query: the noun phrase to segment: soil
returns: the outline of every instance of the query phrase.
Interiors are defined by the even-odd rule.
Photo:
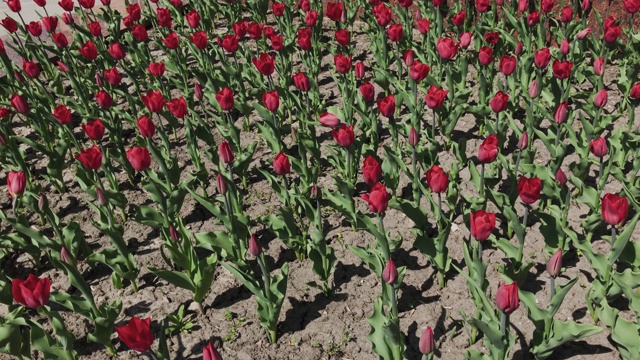
[[[373,238],[368,233],[353,231],[339,214],[326,207],[325,230],[327,239],[336,252],[337,260],[333,282],[334,295],[328,298],[307,283],[317,280],[309,260],[300,260],[277,238],[264,244],[270,269],[289,262],[290,273],[286,299],[281,312],[276,345],[268,342],[255,314],[257,304],[251,294],[224,268],[218,267],[214,286],[204,302],[205,314],[200,314],[192,304],[190,293],[156,278],[147,271],[147,267],[166,267],[160,253],[162,241],[156,230],[130,220],[124,223],[126,240],[141,270],[138,280],[139,291],[132,294],[131,287],[117,289],[112,286],[109,268],[99,266],[93,269],[80,260],[78,267],[91,286],[96,302],[122,300],[124,309],[116,325],[124,324],[131,316],[151,317],[154,333],[159,333],[160,321],[183,306],[188,308],[188,316],[196,326],[190,330],[167,338],[172,359],[201,359],[203,346],[211,340],[225,359],[336,359],[369,360],[375,357],[367,338],[370,328],[367,321],[380,288],[379,276],[373,273],[346,246],[372,244]],[[424,256],[413,246],[412,221],[399,211],[389,210],[383,221],[392,238],[401,237],[405,240],[395,257],[397,266],[407,266],[407,273],[399,290],[399,311],[409,359],[419,359],[418,339],[428,324],[434,328],[438,359],[462,359],[470,342],[461,313],[473,314],[475,309],[468,292],[465,279],[453,270],[447,274],[447,287],[441,290],[437,284],[437,275]],[[94,214],[84,201],[89,197],[77,186],[73,169],[68,169],[64,178],[69,191],[60,195],[52,188],[46,188],[50,204],[63,222],[76,221],[80,223],[88,243],[97,250],[111,245],[90,223]],[[574,250],[564,256],[565,270],[557,281],[561,285],[578,276],[578,280],[556,315],[556,319],[593,323],[585,306],[585,295],[595,274],[585,257]],[[524,254],[537,262],[522,289],[535,293],[540,304],[548,303],[549,282],[545,270],[544,240],[534,216],[529,225]],[[601,333],[560,348],[553,354],[552,359],[610,359],[620,357],[605,328]],[[246,214],[254,219],[282,205],[265,178],[251,176],[254,180],[245,191]],[[25,254],[4,261],[3,268],[8,277],[25,277],[32,272],[52,279],[54,290],[73,291],[64,275],[49,268],[35,269]],[[62,308],[55,308],[63,313],[67,326],[78,338],[77,350],[81,359],[107,359],[107,353],[101,346],[85,341],[90,325],[85,319]],[[530,359],[529,348],[534,327],[527,317],[525,305],[521,305],[509,318],[518,337],[512,359]],[[215,229],[215,219],[188,196],[180,213],[192,234]],[[456,216],[447,246],[455,265],[464,266],[462,243],[469,240],[469,232],[461,216]],[[269,166],[273,155],[255,129],[242,133],[242,144],[260,142],[250,172],[257,175],[255,168]],[[470,132],[477,124],[473,116],[467,115],[458,122],[456,132],[466,144],[467,157],[474,158],[481,139]],[[488,263],[489,299],[493,297],[501,279],[496,268],[505,261],[499,250],[489,247],[482,254]],[[151,200],[141,188],[127,187],[122,190],[129,201],[129,211]],[[185,177],[192,166],[183,139],[173,145]],[[578,232],[587,208],[574,202],[568,225]],[[461,164],[460,182],[461,196],[475,196],[475,188],[469,183],[470,171]],[[336,84],[325,80],[321,94],[340,104]],[[142,358],[139,354],[115,340],[119,359]],[[615,87],[611,87],[606,113],[616,112],[620,96]],[[534,161],[540,164],[548,163],[550,156],[541,142],[537,141],[534,146],[539,150]],[[438,156],[446,172],[456,160],[450,152],[442,151]],[[354,40],[357,54],[368,53],[366,38],[360,33]],[[515,138],[510,134],[511,142],[501,151],[510,158],[515,155]],[[401,182],[395,193],[400,196],[411,180],[401,174]],[[4,192],[3,212],[10,211],[11,198]],[[365,202],[357,198],[358,210],[369,213]],[[607,72],[604,84],[615,82],[615,73]],[[328,186],[332,183],[329,172],[318,183]],[[506,220],[499,216],[499,232],[506,231]],[[206,188],[208,194],[215,193],[215,179]],[[604,191],[614,191],[620,186],[612,181]],[[470,347],[485,351],[480,340]],[[331,57],[325,53],[324,64],[331,64]],[[42,170],[46,163],[41,161],[33,165]],[[616,125],[626,124],[626,116],[622,116]],[[6,314],[7,306],[1,305],[0,314]],[[640,232],[637,228],[632,238],[639,239]],[[597,170],[594,164],[591,176],[595,177]],[[333,141],[324,134],[325,144]],[[214,167],[205,159],[210,171]],[[568,157],[566,164],[576,160]],[[7,178],[3,170],[0,178]],[[183,131],[177,138],[184,139]]]

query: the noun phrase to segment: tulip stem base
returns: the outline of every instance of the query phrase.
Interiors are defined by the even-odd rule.
[[[500,329],[503,335],[503,336],[507,336],[507,329],[506,329],[508,321],[508,314],[507,314],[504,312],[502,312]]]

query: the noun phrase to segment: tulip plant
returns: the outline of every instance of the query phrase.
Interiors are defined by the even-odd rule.
[[[182,357],[169,347],[173,316],[151,320],[149,313],[122,318],[123,306],[153,290],[145,274],[161,280],[200,311],[199,322],[215,316],[210,297],[223,291],[215,277],[230,273],[257,301],[256,316],[270,343],[283,343],[280,312],[288,307],[287,287],[300,285],[278,248],[295,253],[293,272],[308,266],[316,280],[304,285],[305,291],[316,291],[328,301],[336,300],[344,285],[332,278],[340,257],[339,244],[352,252],[380,283],[368,315],[370,350],[380,359],[398,360],[421,353],[423,360],[444,356],[436,350],[453,337],[441,326],[426,326],[413,341],[410,306],[421,306],[404,284],[413,269],[404,254],[417,250],[433,271],[439,296],[463,278],[474,306],[469,314],[459,311],[469,345],[464,356],[473,359],[509,359],[516,341],[511,321],[530,322],[531,333],[519,333],[521,348],[538,359],[553,358],[558,347],[606,330],[621,358],[636,358],[640,350],[640,301],[640,251],[636,227],[640,217],[640,131],[635,114],[640,98],[637,14],[640,0],[623,0],[619,6],[581,1],[412,1],[316,0],[192,2],[154,0],[115,6],[110,0],[34,1],[39,19],[27,22],[21,0],[5,0],[7,10],[0,20],[6,35],[0,39],[0,176],[7,189],[0,212],[0,301],[8,307],[0,318],[0,352],[20,358],[80,359],[79,343],[94,342],[115,358],[126,348],[159,359]],[[592,324],[558,319],[558,311],[582,290]],[[230,341],[216,342],[214,333],[195,349],[207,360],[238,357]],[[152,256],[135,248],[130,240],[147,230]],[[88,329],[68,328],[76,313],[90,325]],[[568,277],[578,268],[590,280],[579,290],[579,277]],[[253,358],[270,357],[261,348],[250,353]],[[106,270],[112,283],[92,276]]]

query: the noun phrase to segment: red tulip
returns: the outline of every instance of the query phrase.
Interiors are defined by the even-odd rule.
[[[305,17],[305,24],[310,27],[315,27],[317,22],[318,17],[318,13],[315,11],[308,11]]]
[[[459,46],[460,48],[467,49],[469,46],[471,42],[472,38],[472,34],[468,32],[464,32],[460,35]]]
[[[255,234],[252,234],[250,238],[248,251],[251,255],[255,257],[259,256],[262,252],[262,247]]]
[[[309,28],[300,28],[297,33],[296,43],[299,45],[301,49],[307,51],[307,50],[311,49],[312,45],[311,41],[312,33],[311,29]]]
[[[188,112],[188,109],[186,101],[184,97],[173,99],[165,103],[170,113],[175,117],[181,119],[185,117]]]
[[[389,284],[389,285],[393,285],[397,280],[398,276],[398,272],[396,267],[395,264],[392,259],[389,259],[389,260],[384,269],[383,268],[382,276],[383,280]]]
[[[542,0],[541,3],[541,8],[543,12],[548,13],[552,11],[553,9],[554,4],[554,0]]]
[[[525,150],[528,146],[528,133],[525,131],[524,131],[520,138],[518,143],[517,146],[519,150]]]
[[[61,8],[67,12],[69,12],[73,11],[74,5],[73,0],[62,0],[58,2],[58,4]]]
[[[150,167],[151,161],[150,153],[148,149],[144,147],[132,147],[127,151],[126,156],[127,159],[131,165],[136,171],[141,172]]]
[[[252,22],[247,24],[247,31],[251,39],[257,40],[258,39],[262,38],[264,25],[256,22]]]
[[[162,27],[169,28],[171,28],[172,24],[172,20],[170,11],[166,8],[162,8],[158,7],[156,11],[157,15],[158,25]]]
[[[603,88],[595,94],[593,102],[594,104],[597,108],[603,108],[606,104],[608,100],[608,95],[607,90]]]
[[[190,41],[200,50],[204,50],[207,46],[208,42],[208,37],[205,31],[198,31],[193,34],[193,35],[189,37]]]
[[[439,38],[436,47],[440,57],[444,60],[451,60],[456,57],[457,50],[457,46],[454,39],[450,38]]]
[[[227,191],[227,185],[225,177],[220,173],[218,173],[216,180],[216,187],[219,193],[223,195],[225,195]]]
[[[493,45],[497,44],[497,43],[499,39],[499,33],[497,32],[487,32],[484,37],[485,41],[490,44]]]
[[[573,66],[573,63],[568,61],[564,61],[554,60],[552,67],[554,77],[555,77],[560,80],[561,80],[565,79],[569,77]]]
[[[448,90],[441,89],[434,85],[431,85],[425,97],[425,101],[427,105],[430,109],[436,109],[440,108],[443,104],[448,94]]]
[[[201,19],[200,14],[194,9],[191,10],[191,11],[186,14],[185,13],[185,18],[188,24],[191,28],[196,28],[199,26]]]
[[[435,348],[434,337],[432,328],[429,325],[425,330],[420,338],[419,345],[419,349],[422,355],[427,355],[433,353]]]
[[[23,59],[23,64],[22,64],[24,72],[30,77],[33,78],[37,78],[40,74],[40,68],[38,64],[32,61],[26,61],[26,59]]]
[[[150,90],[144,95],[140,96],[143,102],[150,112],[155,113],[161,112],[165,104],[165,100],[160,90]]]
[[[39,37],[42,33],[42,25],[38,22],[33,21],[28,24],[27,29],[30,34],[35,37]]]
[[[24,114],[29,112],[29,106],[26,100],[21,96],[17,94],[12,94],[10,97],[10,103],[13,108],[19,113]]]
[[[105,69],[103,73],[104,79],[110,84],[115,86],[121,83],[122,78],[119,73],[117,68],[115,67],[110,69]]]
[[[320,116],[319,121],[322,125],[330,127],[334,127],[338,125],[340,123],[340,119],[334,114],[326,112]]]
[[[4,28],[10,33],[14,33],[18,30],[18,26],[15,20],[10,17],[5,17],[7,18],[3,19],[1,23]]]
[[[140,24],[139,24],[132,26],[131,33],[135,40],[139,42],[143,42],[147,40],[148,38],[148,33],[145,26]]]
[[[391,94],[384,98],[378,99],[377,102],[378,109],[380,110],[381,115],[388,118],[392,118],[395,114],[396,106],[395,98],[393,94]]]
[[[500,71],[506,76],[508,76],[512,74],[515,70],[517,62],[517,60],[515,56],[511,56],[505,55],[500,59],[499,67],[500,65]]]
[[[424,35],[425,34],[427,34],[430,30],[430,22],[428,19],[424,19],[424,18],[416,21],[416,26],[419,32]]]
[[[476,9],[479,13],[483,13],[487,12],[491,4],[489,0],[478,0],[475,2],[476,8]]]
[[[478,158],[481,163],[492,163],[496,159],[499,152],[498,142],[498,138],[495,134],[491,134],[483,141],[479,148],[478,154]]]
[[[518,283],[514,282],[508,285],[504,283],[500,284],[496,294],[496,304],[499,310],[509,315],[519,307],[519,296],[517,284]]]
[[[83,44],[78,50],[79,53],[85,57],[88,61],[92,61],[97,58],[98,51],[96,45],[90,40],[89,40]]]
[[[100,149],[97,145],[93,145],[92,147],[83,149],[80,150],[80,154],[76,154],[75,158],[81,162],[84,167],[90,170],[96,170],[100,168],[102,161],[102,153]]]
[[[565,122],[567,118],[568,114],[568,105],[566,101],[563,101],[563,102],[559,104],[554,113],[554,120],[557,124],[561,124]]]
[[[274,112],[278,110],[279,104],[279,95],[276,89],[265,93],[262,96],[262,100],[266,108],[270,111]]]
[[[640,1],[638,0],[623,0],[624,5],[625,9],[628,13],[633,14],[639,11],[640,9]]]
[[[380,183],[375,183],[371,188],[369,193],[361,195],[361,198],[366,201],[369,205],[369,210],[377,214],[385,212],[388,206],[388,202],[390,198],[390,196],[385,186]]]
[[[93,8],[95,4],[95,0],[78,0],[78,3],[85,9],[89,9]]]
[[[404,52],[403,57],[403,61],[406,66],[411,67],[415,60],[415,54],[413,50],[412,49],[408,49]]]
[[[108,53],[117,61],[124,59],[126,55],[126,52],[123,47],[119,42],[115,42],[111,43],[108,49]]]
[[[25,172],[19,171],[20,172],[9,171],[7,178],[7,186],[9,195],[13,197],[19,197],[23,195],[26,188],[27,180]]]
[[[145,352],[149,350],[154,340],[154,337],[150,327],[150,323],[151,319],[149,318],[142,320],[134,316],[129,321],[126,325],[116,326],[115,329],[121,341],[130,348],[141,353]]]
[[[224,141],[219,144],[218,150],[220,159],[226,164],[228,164],[232,163],[235,159],[235,155],[230,145],[227,141]]]
[[[129,5],[126,10],[128,15],[130,16],[133,21],[137,21],[141,20],[141,8],[139,4],[135,3]]]
[[[22,305],[30,308],[37,309],[45,305],[49,301],[51,286],[51,281],[47,278],[37,278],[34,274],[30,274],[26,280],[19,279],[17,278],[12,280],[12,293],[14,300]]]
[[[340,29],[335,32],[335,38],[338,43],[343,46],[348,46],[350,41],[350,34],[348,30],[346,29]]]
[[[165,36],[165,37],[162,41],[165,45],[168,48],[173,50],[178,48],[179,42],[177,34],[173,32],[169,34]]]
[[[562,40],[560,46],[560,50],[561,54],[565,55],[565,56],[569,54],[570,49],[570,45],[567,39],[566,38]]]
[[[604,196],[601,203],[601,210],[602,216],[604,221],[613,226],[615,226],[624,222],[628,214],[628,208],[629,204],[627,199],[616,194],[607,193]]]
[[[542,48],[544,49],[536,50],[534,53],[534,62],[537,67],[543,69],[547,67],[549,63],[551,58],[551,54],[549,48]]]
[[[391,21],[393,13],[391,9],[383,2],[380,2],[373,7],[373,14],[379,26],[386,27]]]
[[[275,69],[274,58],[267,53],[263,53],[257,58],[253,57],[252,61],[254,65],[261,74],[268,76],[272,74]]]
[[[62,33],[52,33],[51,36],[55,43],[59,48],[66,48],[68,45],[68,40],[66,36]]]
[[[273,163],[274,172],[279,175],[285,175],[291,172],[291,167],[289,159],[287,155],[282,151],[280,151],[275,157]]]
[[[640,82],[637,82],[633,84],[630,90],[629,97],[635,100],[639,99],[640,97]]]
[[[597,157],[601,158],[608,154],[608,150],[607,143],[605,139],[601,137],[596,138],[598,139],[594,139],[590,141],[589,148],[592,154]]]
[[[136,123],[137,126],[141,136],[145,138],[150,138],[154,136],[155,132],[155,126],[153,122],[150,118],[145,115],[142,115],[138,120]]]
[[[607,43],[612,43],[616,41],[620,35],[621,33],[621,27],[616,25],[615,25],[605,28],[604,39]]]
[[[395,42],[399,42],[402,38],[403,32],[402,25],[400,24],[391,24],[386,30],[387,35],[390,41]]]
[[[166,68],[164,63],[162,62],[151,62],[147,68],[146,69],[152,76],[157,77],[162,76],[164,73]]]
[[[454,25],[459,27],[462,26],[463,26],[464,22],[466,19],[466,12],[465,10],[461,10],[461,11],[457,13],[453,16],[451,20]]]
[[[442,168],[437,165],[433,165],[426,173],[426,180],[427,184],[432,191],[436,193],[441,193],[446,192],[448,186],[449,176]]]
[[[239,46],[239,40],[237,35],[226,34],[223,38],[218,37],[217,39],[219,46],[223,48],[226,51],[230,53],[234,53],[238,50]]]
[[[371,185],[376,183],[381,180],[382,176],[382,171],[381,167],[379,163],[373,156],[369,155],[364,159],[363,164],[361,169],[363,174],[363,179],[366,184]]]
[[[212,343],[210,342],[204,347],[203,352],[203,360],[223,360],[223,359],[219,352],[214,348]]]
[[[99,107],[104,109],[109,108],[113,105],[113,99],[109,93],[107,91],[103,90],[99,90],[95,95],[94,97]]]
[[[490,101],[490,106],[493,111],[497,113],[504,111],[507,107],[508,106],[509,96],[505,93],[501,91],[498,91]]]
[[[604,73],[604,58],[601,57],[594,60],[593,66],[593,70],[595,75],[600,76]]]
[[[408,139],[409,144],[413,147],[417,146],[417,145],[419,141],[419,135],[416,129],[412,126],[410,130],[409,136]]]
[[[540,93],[540,90],[537,84],[537,80],[533,80],[529,87],[528,92],[528,94],[531,99],[535,99]]]
[[[496,215],[493,213],[489,213],[483,210],[479,210],[470,214],[470,232],[473,237],[478,241],[483,241],[487,240],[496,226]]]
[[[18,13],[21,11],[21,4],[20,0],[5,0],[5,4],[6,3],[8,8],[12,11]]]
[[[493,49],[488,46],[484,46],[479,49],[478,57],[479,61],[482,65],[483,65],[487,66],[491,64],[493,60]]]
[[[105,129],[104,124],[98,119],[90,120],[85,124],[80,125],[84,131],[89,138],[95,141],[99,141],[103,137]]]
[[[524,176],[519,180],[517,188],[519,195],[522,201],[526,204],[532,204],[536,202],[540,198],[542,183],[540,179],[536,177],[528,178]]]
[[[538,11],[534,11],[530,13],[529,13],[527,17],[527,22],[528,26],[532,27],[539,23],[540,19],[540,14]]]
[[[558,276],[560,274],[562,266],[562,250],[560,247],[549,260],[546,266],[546,270],[549,275],[554,278]]]
[[[326,11],[325,13],[328,18],[335,22],[339,22],[341,19],[343,10],[343,6],[342,2],[328,2],[326,5]]]
[[[64,105],[59,105],[54,109],[52,114],[61,125],[66,125],[70,123],[71,121],[71,116],[72,114],[70,110]]]
[[[351,68],[352,57],[350,56],[348,57],[342,54],[338,54],[334,55],[334,62],[336,69],[337,72],[344,74],[349,72]]]
[[[420,82],[427,78],[428,75],[430,71],[430,69],[429,65],[421,63],[420,61],[416,60],[410,66],[410,77],[416,82]]]
[[[582,30],[575,36],[579,39],[583,39],[588,35],[590,34],[591,30],[590,28],[587,28]]]
[[[361,95],[365,101],[371,101],[374,99],[375,95],[375,89],[373,85],[369,82],[363,82],[359,88],[359,91]]]
[[[229,111],[233,109],[234,105],[234,95],[233,91],[229,88],[225,87],[225,88],[221,89],[215,96],[218,103],[223,111]]]
[[[355,139],[355,136],[353,130],[353,125],[349,126],[345,124],[341,124],[338,130],[332,130],[331,133],[334,139],[340,146],[344,147],[348,147],[352,145]]]
[[[52,33],[56,30],[58,22],[58,17],[54,16],[46,16],[41,19],[41,21],[43,26],[48,33]]]

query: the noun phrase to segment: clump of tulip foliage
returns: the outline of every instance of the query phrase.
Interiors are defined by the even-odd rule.
[[[310,283],[331,300],[336,256],[326,224],[327,213],[335,213],[366,241],[347,246],[379,279],[380,288],[368,318],[372,351],[381,359],[403,359],[418,350],[424,360],[433,358],[446,334],[434,324],[418,324],[421,334],[407,334],[399,301],[408,270],[400,248],[408,242],[424,256],[436,276],[434,285],[445,291],[448,279],[463,276],[476,311],[460,314],[472,346],[481,337],[486,354],[474,348],[464,351],[469,359],[510,359],[517,338],[509,320],[514,312],[525,312],[535,328],[524,345],[538,359],[549,358],[560,345],[606,330],[623,358],[635,358],[640,351],[640,324],[619,315],[620,311],[640,312],[640,243],[632,237],[640,215],[640,130],[633,113],[640,97],[638,38],[632,19],[640,7],[639,0],[624,0],[625,15],[618,18],[596,11],[590,1],[487,1],[461,2],[400,0],[392,4],[376,0],[322,3],[318,0],[188,2],[160,0],[128,5],[123,13],[112,8],[108,0],[59,1],[62,16],[49,16],[45,0],[36,0],[41,20],[24,22],[20,0],[8,0],[9,13],[0,21],[8,35],[0,47],[3,92],[0,96],[0,157],[8,204],[0,210],[2,262],[15,252],[32,259],[29,276],[12,278],[2,271],[0,301],[9,307],[0,322],[0,351],[22,358],[37,352],[50,359],[78,359],[75,335],[68,330],[59,309],[76,312],[91,325],[86,341],[99,343],[115,357],[117,340],[129,348],[157,359],[169,359],[164,320],[124,316],[121,297],[138,290],[142,268],[125,234],[126,223],[135,222],[156,230],[162,261],[144,270],[189,294],[198,310],[207,316],[206,299],[222,266],[252,294],[257,305],[256,316],[270,343],[279,342],[278,324],[289,281],[289,263],[269,261],[265,243],[275,237],[311,268],[318,281]],[[556,319],[555,315],[579,278],[564,275],[563,258],[578,253],[589,261],[593,277],[584,300],[594,324]],[[266,214],[252,218],[246,202],[256,174],[270,185],[278,204]],[[112,285],[120,293],[111,301],[97,302],[81,266],[109,268]],[[58,213],[58,206],[50,201],[78,188],[90,223],[82,223]],[[191,233],[183,204],[191,198],[208,212],[215,230]],[[448,238],[460,226],[466,229],[461,259],[452,259]],[[543,238],[543,264],[530,255],[532,231]],[[495,274],[488,273],[487,248],[502,254]],[[110,243],[98,248],[84,236],[90,227]],[[203,359],[223,359],[210,341],[202,349]],[[335,99],[322,89],[324,80],[336,85]],[[146,200],[131,207],[131,187]],[[411,228],[408,233],[389,232],[389,225]],[[577,222],[569,217],[577,207],[584,215]],[[545,281],[544,291],[536,291],[529,283]],[[52,277],[65,279],[69,286],[52,285]],[[592,242],[603,240],[605,251],[595,250]],[[15,52],[20,61],[11,61],[6,52]],[[253,132],[260,141],[244,141]],[[625,309],[611,305],[621,299]]]

